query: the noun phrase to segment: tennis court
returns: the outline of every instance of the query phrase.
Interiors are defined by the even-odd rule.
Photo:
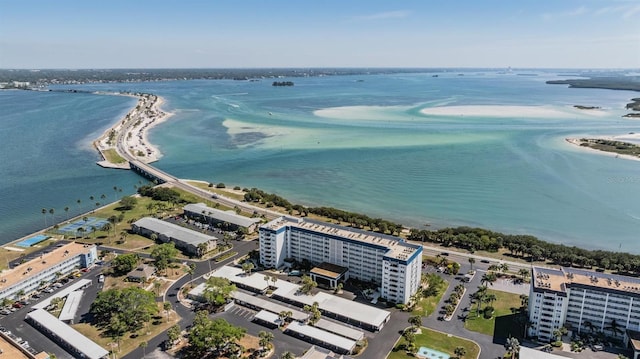
[[[24,248],[28,248],[45,240],[51,237],[41,234],[29,238],[18,243],[16,243],[16,246],[19,246]]]
[[[82,219],[59,228],[57,231],[61,234],[76,235],[78,231],[78,229],[83,228],[84,232],[88,233],[92,232],[92,228],[95,228],[95,230],[100,230],[105,224],[110,223],[106,219],[94,217],[88,217],[86,221]]]

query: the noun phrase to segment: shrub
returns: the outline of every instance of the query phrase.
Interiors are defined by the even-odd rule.
[[[483,314],[486,319],[490,319],[493,316],[494,312],[494,307],[490,306],[484,307]]]
[[[235,185],[234,190],[241,190],[241,187],[240,186],[236,186]]]
[[[216,186],[216,188],[226,188],[225,184],[223,183],[218,183]]]
[[[399,303],[395,305],[396,309],[403,310],[404,310],[405,306],[404,304],[400,303]]]
[[[562,341],[558,340],[558,341],[553,342],[550,344],[554,347],[561,347],[562,345]]]

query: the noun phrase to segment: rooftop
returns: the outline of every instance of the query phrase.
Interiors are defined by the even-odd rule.
[[[0,273],[0,289],[5,289],[13,286],[27,278],[32,277],[39,273],[64,261],[82,254],[88,253],[92,245],[88,245],[71,242],[58,247],[52,245],[50,252],[43,252],[39,257],[21,264],[11,269],[5,270]]]
[[[56,335],[57,337],[62,338],[71,346],[80,352],[84,354],[86,358],[93,359],[98,359],[103,358],[109,355],[109,352],[74,329],[59,320],[45,310],[41,309],[37,309],[27,314],[27,318],[29,318]]]
[[[385,254],[385,256],[402,260],[406,260],[414,254],[421,247],[404,242],[401,238],[361,230],[353,228],[345,227],[323,222],[306,219],[301,219],[287,216],[283,216],[272,221],[262,226],[261,228],[267,228],[272,230],[276,230],[284,226],[312,231],[328,235],[365,243],[375,246],[379,248],[388,250]]]
[[[640,279],[632,277],[564,267],[556,269],[533,267],[533,275],[532,279],[534,287],[539,289],[556,291],[561,292],[566,292],[567,288],[573,285],[579,285],[592,287],[602,289],[613,290],[626,293],[640,295]]]
[[[352,351],[356,344],[355,340],[348,339],[326,331],[313,326],[301,323],[297,321],[290,322],[285,330],[290,331],[318,340],[322,342],[327,343],[344,350],[348,352]]]
[[[149,230],[192,245],[196,246],[201,243],[207,243],[205,242],[216,240],[216,237],[207,235],[178,225],[150,217],[145,217],[133,223],[135,226]]]
[[[252,225],[261,221],[259,218],[251,218],[239,215],[232,211],[224,211],[217,209],[209,207],[203,203],[198,203],[194,204],[189,204],[183,207],[184,210],[194,213],[202,214],[208,217],[214,218],[219,221],[226,222],[243,227],[248,227]]]
[[[325,277],[334,279],[338,279],[342,275],[348,271],[349,268],[326,262],[324,262],[316,266],[310,272]]]

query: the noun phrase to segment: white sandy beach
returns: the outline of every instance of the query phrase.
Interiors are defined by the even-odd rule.
[[[581,142],[579,138],[566,138],[565,141],[573,146],[577,149],[594,154],[598,154],[610,157],[628,160],[640,161],[640,158],[635,156],[629,155],[620,154],[612,152],[604,151],[584,146],[580,146]],[[600,136],[594,137],[590,136],[589,138],[596,138],[614,140],[620,141],[631,142],[620,139],[620,137],[630,135],[622,135],[618,136]],[[640,136],[635,135],[631,135],[638,141],[640,141]]]
[[[484,117],[543,118],[570,118],[578,116],[587,116],[600,117],[608,115],[606,111],[600,109],[586,110],[582,110],[572,107],[533,106],[487,105],[470,105],[468,106],[448,106],[424,108],[420,112],[425,115],[432,116],[457,116]]]
[[[138,98],[136,106],[130,111],[112,127],[106,130],[104,134],[97,140],[94,143],[99,150],[115,149],[115,143],[109,145],[108,140],[110,131],[114,130],[118,133],[123,131],[123,125],[127,131],[124,135],[126,147],[131,155],[135,156],[142,161],[148,163],[154,162],[161,158],[162,154],[159,149],[150,142],[148,138],[148,131],[155,126],[167,120],[173,114],[162,111],[160,108],[164,102],[164,98],[153,95],[148,95],[138,96],[127,94],[119,94],[121,95],[130,96]],[[106,167],[129,168],[125,163],[121,165],[111,164],[105,161],[101,161],[100,164]],[[141,152],[143,156],[139,155]]]

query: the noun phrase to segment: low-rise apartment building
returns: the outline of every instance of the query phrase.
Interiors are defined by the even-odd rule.
[[[55,280],[57,277],[65,275],[79,268],[87,268],[94,264],[97,259],[97,247],[94,245],[88,245],[71,242],[63,244],[51,246],[51,250],[47,250],[41,253],[38,257],[20,264],[14,268],[8,269],[0,273],[0,300],[5,298],[14,299],[22,294],[26,294],[37,289],[43,284]]]

